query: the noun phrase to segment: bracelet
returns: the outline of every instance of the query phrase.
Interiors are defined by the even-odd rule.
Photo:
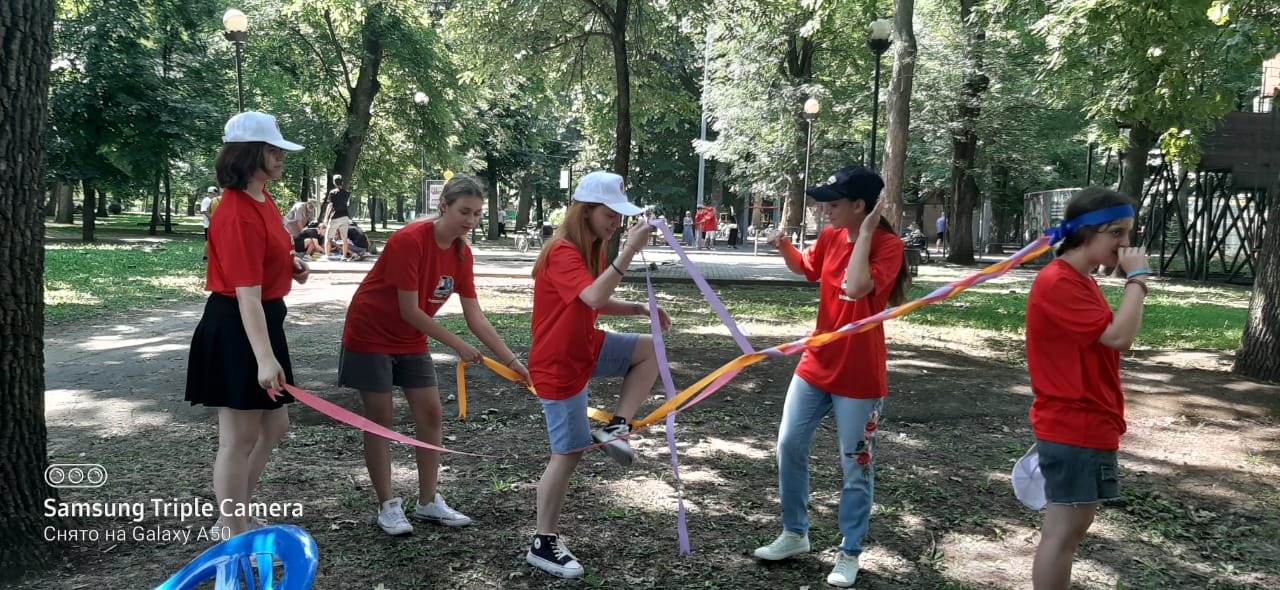
[[[1140,276],[1152,274],[1149,269],[1137,269],[1127,274],[1127,279],[1133,279]]]
[[[510,367],[512,363],[517,362],[519,361],[518,356],[513,356],[510,360],[503,364],[505,365],[503,366]]]
[[[1143,293],[1144,297],[1148,295],[1148,288],[1144,281],[1139,280],[1135,278],[1131,278],[1126,281],[1125,285],[1126,289],[1129,284],[1134,284],[1140,287]]]
[[[616,272],[621,276],[625,276],[625,273],[617,267],[613,261],[610,261],[609,266]]]

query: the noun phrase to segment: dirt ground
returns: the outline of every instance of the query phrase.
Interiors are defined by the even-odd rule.
[[[457,421],[452,357],[438,353],[446,416],[446,446],[501,458],[445,457],[440,486],[451,505],[473,517],[475,525],[457,531],[419,523],[412,537],[390,539],[372,524],[377,505],[364,468],[359,433],[301,406],[291,408],[294,427],[269,466],[256,500],[302,504],[302,516],[273,519],[307,528],[320,546],[319,589],[632,587],[636,588],[824,588],[839,535],[836,518],[840,477],[834,424],[824,424],[813,446],[812,553],[777,565],[757,562],[750,553],[780,531],[773,443],[794,359],[771,360],[751,368],[702,405],[680,416],[676,432],[693,555],[677,557],[676,489],[662,427],[634,438],[639,460],[625,472],[597,452],[586,459],[573,480],[561,534],[589,572],[585,582],[553,580],[524,564],[523,553],[534,530],[534,490],[548,451],[539,404],[525,391],[479,369],[470,371],[471,418]],[[1213,353],[1168,351],[1125,356],[1129,427],[1121,453],[1123,499],[1104,509],[1077,557],[1075,588],[1280,588],[1280,387],[1243,380],[1226,373],[1230,361]],[[1026,370],[966,353],[983,343],[898,341],[889,325],[891,390],[880,432],[876,500],[857,589],[1026,589],[1041,517],[1013,499],[1007,474],[1032,440],[1027,418],[1031,397]],[[200,312],[198,305],[49,327],[46,344],[47,414],[52,462],[104,464],[111,476],[106,486],[90,490],[63,490],[62,501],[93,502],[212,499],[210,477],[217,432],[211,412],[181,402],[187,344]],[[15,588],[152,588],[213,544],[193,537],[211,521],[148,515],[139,523],[121,517],[85,518],[68,527],[98,540],[52,540],[65,548],[65,561],[52,571],[30,577]],[[289,335],[298,385],[356,411],[355,395],[335,386],[337,345],[346,306],[358,275],[322,275],[290,296]],[[669,351],[676,385],[689,384],[737,355],[725,337],[698,349]],[[394,447],[396,491],[412,499],[416,489],[411,453]],[[133,539],[136,528],[159,532],[192,531],[192,540]],[[594,405],[612,410],[616,382],[595,387]],[[403,399],[396,404],[401,432],[412,433]],[[485,279],[481,285],[520,285],[520,280]],[[125,540],[104,538],[112,530],[128,532]]]

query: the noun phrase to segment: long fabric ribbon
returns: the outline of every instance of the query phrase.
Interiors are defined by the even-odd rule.
[[[719,368],[659,407],[636,425],[641,428],[663,419],[668,415],[685,411],[711,395],[745,368],[766,359],[798,354],[809,348],[816,348],[851,335],[869,330],[890,319],[901,317],[919,308],[951,298],[972,287],[1002,276],[1014,267],[1038,257],[1049,250],[1054,239],[1049,236],[1042,236],[1006,259],[985,268],[976,274],[940,287],[926,296],[883,311],[846,325],[835,331],[811,336],[755,353],[742,355]]]
[[[667,356],[660,316],[651,274],[646,264],[646,279],[649,302],[649,311],[655,355],[667,400],[672,399],[677,395]],[[691,546],[688,534],[686,512],[683,500],[684,490],[682,479],[680,475],[678,454],[675,436],[676,416],[669,413],[666,417],[666,436],[670,454],[678,505],[677,524],[677,531],[679,546],[679,556],[691,555]]]
[[[744,354],[750,354],[755,351],[718,296],[710,287],[703,276],[698,272],[696,266],[683,249],[667,224],[660,220],[652,220],[648,222],[663,235],[664,239],[680,259],[690,277],[704,296],[712,309],[726,326],[735,341]]]
[[[717,391],[744,369],[766,359],[798,354],[809,348],[816,348],[853,334],[865,331],[890,319],[900,317],[924,306],[951,298],[972,287],[1004,275],[1010,270],[1047,252],[1056,239],[1043,236],[1006,259],[990,266],[971,276],[944,286],[923,297],[852,323],[832,332],[811,336],[761,351],[739,356],[676,395],[643,419],[633,422],[633,434],[652,424],[690,409]],[[346,424],[391,440],[440,452],[484,458],[500,458],[504,456],[469,453],[432,445],[402,435],[295,387],[286,385],[285,389],[299,401],[326,415]],[[484,364],[498,374],[512,381],[519,381],[519,375],[486,356]],[[459,371],[459,392],[465,390],[465,375]],[[592,409],[593,418],[598,419],[608,413]],[[601,445],[594,445],[573,452],[589,450]],[[697,271],[692,265],[689,269],[691,275]]]

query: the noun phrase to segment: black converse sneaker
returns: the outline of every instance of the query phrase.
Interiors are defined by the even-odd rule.
[[[599,448],[611,458],[623,467],[627,467],[633,462],[634,454],[626,439],[622,438],[631,433],[629,425],[625,423],[619,423],[606,426],[592,432],[593,441],[597,443],[608,443]]]
[[[558,535],[550,535],[536,534],[526,556],[527,563],[556,577],[576,579],[584,576],[584,569],[572,554],[558,539]]]

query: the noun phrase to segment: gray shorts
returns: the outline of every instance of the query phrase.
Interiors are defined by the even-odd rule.
[[[1036,444],[1041,472],[1045,479],[1045,496],[1049,504],[1086,505],[1119,498],[1117,451],[1097,450],[1037,440]]]
[[[339,357],[339,385],[350,387],[365,393],[390,393],[394,385],[404,389],[417,389],[438,387],[438,381],[430,353],[397,355],[377,353],[366,353],[351,351],[341,347]]]

